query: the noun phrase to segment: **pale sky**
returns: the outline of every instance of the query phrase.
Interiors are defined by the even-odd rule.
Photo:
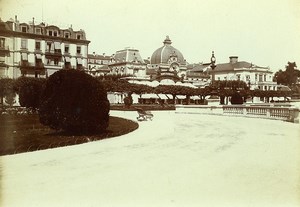
[[[37,23],[43,20],[49,24],[54,24],[63,28],[67,28],[72,24],[74,30],[84,29],[90,42],[89,53],[95,52],[99,54],[105,53],[110,55],[126,47],[133,47],[139,50],[143,58],[150,57],[155,50],[163,45],[163,41],[168,34],[174,47],[180,50],[189,63],[208,62],[214,49],[217,63],[229,62],[229,56],[238,55],[240,61],[247,61],[260,66],[268,66],[274,71],[285,67],[288,61],[296,61],[300,69],[300,0],[176,0],[67,0],[0,0],[0,18],[5,21],[17,15],[20,22],[30,22],[34,16]]]

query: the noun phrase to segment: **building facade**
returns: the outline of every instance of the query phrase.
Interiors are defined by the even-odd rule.
[[[186,76],[187,64],[182,53],[177,49],[172,46],[172,42],[169,37],[170,36],[166,36],[166,38],[163,42],[164,45],[153,52],[152,57],[151,55],[150,63],[148,67],[147,74],[152,75],[155,79],[159,81],[165,79],[170,79],[174,81],[176,81],[186,79]]]
[[[111,60],[109,67],[111,71],[110,73],[112,74],[131,75],[135,77],[144,77],[146,74],[146,67],[147,65],[142,58],[139,52],[139,50],[131,48],[125,48],[125,49],[117,51],[116,54],[112,55]]]
[[[187,65],[186,80],[196,86],[202,88],[208,86],[209,86],[210,82],[211,82],[210,75],[206,72],[210,66],[210,64],[197,63],[195,64],[189,64]]]
[[[85,70],[88,66],[88,46],[90,41],[86,40],[86,35],[83,30],[75,31],[71,27],[67,29],[62,29],[54,25],[48,25],[44,23],[35,24],[34,19],[29,23],[20,23],[16,16],[15,18],[5,22],[0,21],[0,40],[2,43],[5,50],[1,50],[0,69],[0,76],[12,78],[17,78],[21,76],[38,77],[47,77],[61,69],[74,69]]]
[[[225,63],[217,64],[213,72],[209,66],[208,70],[207,70],[209,74],[215,73],[215,80],[240,80],[245,82],[249,85],[251,90],[257,89],[264,90],[277,90],[277,83],[273,82],[273,73],[269,67],[263,67],[244,61],[238,61],[238,56],[229,56],[229,62]]]
[[[92,53],[94,54],[88,54],[88,66],[87,73],[88,73],[93,76],[99,76],[108,74],[111,70],[110,71],[109,65],[111,62],[111,56],[105,55],[105,53],[104,53],[101,55],[99,55],[94,52]]]

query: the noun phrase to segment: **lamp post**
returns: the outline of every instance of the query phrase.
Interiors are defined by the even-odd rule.
[[[215,61],[216,63],[216,59],[214,55],[214,51],[212,51],[211,64],[210,64],[212,71],[212,84],[213,86],[215,80],[215,76],[214,69],[216,68]]]
[[[212,54],[210,66],[212,70],[211,72],[212,76],[211,83],[211,95],[210,99],[216,99],[218,98],[217,93],[218,95],[218,89],[215,85],[215,75],[214,70],[216,67],[216,59],[214,55],[214,51],[212,51]]]

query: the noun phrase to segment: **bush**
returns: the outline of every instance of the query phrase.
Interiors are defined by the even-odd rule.
[[[16,80],[15,87],[16,87],[19,94],[19,101],[21,106],[28,108],[32,108],[34,109],[39,108],[40,101],[40,97],[44,86],[45,84],[45,79],[30,78],[26,77],[22,77]]]
[[[45,88],[42,94],[39,114],[41,123],[57,130],[62,130],[75,133],[88,133],[105,131],[109,123],[109,111],[110,107],[106,92],[103,87],[102,83],[91,76],[81,71],[73,70],[61,70],[50,76],[46,83]]]
[[[5,78],[0,78],[0,104],[4,105],[4,99],[5,97],[9,99],[9,102],[10,102],[11,99],[15,97],[15,93],[13,89],[14,80],[13,79]],[[11,105],[10,104],[10,103],[7,104]]]
[[[243,104],[243,97],[239,94],[241,93],[236,92],[232,95],[231,100],[231,104]]]

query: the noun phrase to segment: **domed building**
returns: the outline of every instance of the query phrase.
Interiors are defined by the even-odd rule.
[[[152,76],[156,80],[160,81],[164,79],[170,79],[174,81],[177,81],[181,79],[185,79],[186,75],[187,65],[183,55],[179,50],[175,48],[171,45],[172,43],[168,35],[165,40],[163,42],[164,45],[156,50],[154,52],[151,57],[150,61],[150,65],[148,67],[147,74]]]

